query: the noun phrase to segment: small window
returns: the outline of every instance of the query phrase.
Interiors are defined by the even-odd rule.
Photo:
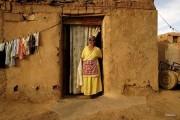
[[[178,36],[177,38],[177,36],[173,36],[173,43],[177,43]]]

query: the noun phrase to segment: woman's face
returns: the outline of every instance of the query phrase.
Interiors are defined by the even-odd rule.
[[[91,39],[93,40],[90,40],[90,44],[93,46],[95,46],[96,42],[95,39]]]

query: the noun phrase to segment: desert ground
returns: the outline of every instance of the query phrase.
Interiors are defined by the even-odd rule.
[[[93,99],[87,99],[80,97],[68,97],[68,96],[61,100],[54,101],[48,101],[41,103],[22,102],[18,101],[12,102],[0,102],[0,120],[180,120],[180,86],[176,86],[178,87],[173,90],[165,90],[161,89],[161,90],[150,95],[144,96],[122,96],[118,98],[111,96],[101,96],[97,98]]]

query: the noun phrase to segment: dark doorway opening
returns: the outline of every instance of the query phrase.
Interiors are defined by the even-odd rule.
[[[92,24],[92,25],[87,22],[80,22],[81,24],[75,24],[78,22],[74,22],[72,19],[72,22],[68,20],[68,22],[64,22],[63,25],[63,30],[62,28],[63,34],[63,70],[63,87],[62,91],[63,97],[67,95],[74,95],[74,94],[71,89],[70,85],[72,81],[70,81],[71,77],[71,73],[72,71],[71,69],[72,65],[71,61],[72,55],[71,45],[72,45],[72,26],[74,27],[79,26],[86,29],[86,27],[90,27],[96,26],[100,27],[100,31],[101,29],[101,24],[96,25]],[[97,39],[96,46],[100,48],[102,51],[102,37],[101,30],[96,37]],[[103,71],[102,59],[99,59],[101,73],[101,77],[102,83],[103,84]],[[82,32],[80,33],[83,34],[84,34],[85,30],[83,33],[82,29],[78,31]],[[79,54],[83,53],[82,52],[82,50],[80,50]],[[104,91],[104,85],[102,85],[103,91]],[[104,93],[102,92],[98,94],[101,95]],[[78,43],[73,43],[73,44],[78,45]],[[88,26],[87,24],[83,24],[84,23],[88,23]],[[72,56],[76,57],[76,55],[74,55]],[[78,55],[77,57],[80,59],[80,58]],[[80,20],[82,20],[81,18]],[[77,19],[76,21],[78,21]],[[81,42],[80,40],[79,42]],[[79,95],[78,93],[77,95]]]
[[[69,85],[70,69],[70,25],[63,25],[63,44],[64,42],[63,47],[63,90],[62,88],[63,95],[68,95],[70,93],[69,90]]]

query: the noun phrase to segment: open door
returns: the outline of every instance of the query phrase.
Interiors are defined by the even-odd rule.
[[[93,30],[94,32],[97,27],[101,28],[101,26],[99,25],[91,25],[73,24],[64,24],[63,30],[64,32],[63,38],[64,40],[64,70],[63,89],[63,95],[74,94],[79,94],[80,92],[80,88],[77,88],[77,70],[79,63],[81,57],[82,51],[86,45],[87,46],[89,43],[89,36],[90,38],[93,34]],[[100,48],[102,47],[101,44],[101,32],[99,32],[99,34],[97,36],[97,44],[96,46]],[[101,71],[102,73],[102,59],[100,62]]]

